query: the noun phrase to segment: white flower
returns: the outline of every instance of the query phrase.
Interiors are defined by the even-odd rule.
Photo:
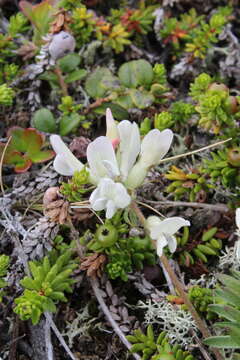
[[[136,123],[132,123],[128,120],[124,120],[119,123],[118,127],[119,137],[120,135],[119,154],[120,171],[121,173],[122,179],[124,182],[127,178],[130,171],[135,163],[140,151],[141,144],[140,137],[139,129]]]
[[[80,171],[83,169],[84,165],[75,157],[62,140],[59,135],[51,135],[50,137],[50,141],[53,148],[56,154],[53,165],[55,170],[55,171],[62,175],[67,176],[71,176],[73,175],[75,171]]]
[[[141,144],[141,149],[139,159],[130,172],[126,182],[126,185],[131,188],[135,188],[141,185],[145,178],[150,167],[159,164],[161,159],[164,157],[169,150],[173,139],[173,133],[170,129],[166,129],[161,132],[157,129],[153,129],[145,136]]]
[[[112,179],[106,178],[102,178],[99,183],[96,189],[92,193],[89,200],[92,207],[94,211],[106,210],[106,218],[109,219],[114,215],[117,209],[122,209],[127,207],[131,203],[131,198],[127,192],[126,188],[120,183],[115,183]]]
[[[240,260],[240,208],[237,208],[236,210],[236,214],[235,219],[237,227],[238,228],[236,234],[237,232],[237,234],[239,238],[236,242],[234,248],[235,255],[238,261]]]
[[[114,179],[120,175],[117,161],[115,153],[110,139],[104,136],[100,136],[88,145],[87,150],[87,156],[88,162],[90,169],[90,174],[91,180],[94,184],[98,184],[98,183],[102,178],[107,177]]]
[[[107,210],[107,218],[112,217],[117,209],[127,207],[130,203],[131,199],[126,189],[134,189],[142,184],[149,168],[159,163],[162,158],[168,151],[172,141],[173,135],[172,131],[168,129],[161,132],[155,128],[146,135],[141,144],[140,134],[138,125],[127,120],[121,121],[117,126],[110,110],[108,108],[106,113],[107,129],[106,136],[100,136],[88,145],[87,152],[87,157],[90,175],[90,181],[99,187],[91,194],[90,201],[94,210]],[[54,162],[54,169],[62,175],[71,176],[76,171],[80,171],[84,166],[70,151],[58,135],[51,135],[50,140],[56,155]],[[118,146],[116,153],[114,149]]]
[[[149,216],[146,221],[146,227],[149,231],[152,239],[157,241],[157,252],[158,256],[162,256],[164,246],[168,246],[171,253],[175,252],[177,247],[177,243],[176,239],[173,235],[183,226],[190,226],[190,222],[180,217],[174,217],[163,220],[156,216]]]

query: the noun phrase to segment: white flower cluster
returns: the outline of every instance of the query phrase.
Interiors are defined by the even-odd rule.
[[[151,130],[141,141],[138,125],[127,120],[123,120],[117,126],[114,120],[110,109],[107,109],[106,115],[107,129],[106,136],[101,136],[97,138],[89,144],[87,150],[88,170],[90,174],[90,181],[97,186],[91,195],[89,199],[92,209],[96,211],[105,210],[107,219],[111,219],[118,209],[123,209],[130,205],[132,191],[143,183],[149,169],[154,165],[158,165],[169,149],[174,135],[170,129],[166,129],[161,132],[156,129]],[[158,255],[162,255],[162,248],[168,244],[172,253],[176,248],[176,240],[173,235],[181,226],[189,226],[190,223],[178,217],[170,218],[162,221],[156,217],[151,217],[146,221],[146,226],[149,231],[152,239],[157,241]],[[84,166],[70,151],[58,135],[51,135],[50,140],[53,148],[56,153],[54,164],[55,170],[62,175],[68,176],[72,176],[75,171],[81,171]]]

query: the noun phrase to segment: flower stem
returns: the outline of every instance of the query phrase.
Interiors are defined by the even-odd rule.
[[[162,255],[161,257],[160,255],[160,260],[165,268],[171,280],[188,309],[192,316],[195,322],[202,334],[204,338],[207,338],[212,336],[205,322],[201,319],[199,315],[195,309],[188,296],[184,290],[184,286],[181,282],[177,277],[170,264],[166,256]],[[145,217],[140,209],[134,200],[131,204],[131,207],[139,219],[144,228],[145,227],[146,221]],[[213,348],[213,351],[215,355],[217,360],[223,360],[223,358],[221,354],[217,349]],[[156,247],[155,242],[153,242],[154,247]]]

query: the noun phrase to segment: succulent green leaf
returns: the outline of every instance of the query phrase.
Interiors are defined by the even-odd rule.
[[[73,53],[65,56],[58,61],[60,67],[62,71],[62,72],[66,73],[70,73],[75,70],[80,63],[80,57],[77,53]]]
[[[107,107],[108,108],[110,108],[113,116],[114,118],[115,119],[120,121],[121,120],[127,119],[129,116],[128,112],[121,106],[115,103],[111,103],[107,102],[108,103],[103,103],[101,106],[97,107],[94,111],[95,113],[105,115]]]
[[[40,290],[39,287],[34,280],[28,277],[24,277],[20,282],[22,286],[23,286],[27,289],[32,290],[36,290],[36,291]]]
[[[84,69],[80,69],[76,70],[70,73],[66,76],[64,80],[65,80],[65,83],[71,83],[75,81],[79,81],[85,78],[87,74],[87,71]]]
[[[126,63],[121,66],[119,70],[118,75],[120,80],[123,85],[129,88],[136,88],[141,85],[146,87],[148,88],[151,84],[153,80],[154,75],[152,67],[150,63],[145,60],[140,59],[142,60],[134,60]]]
[[[65,115],[61,117],[59,127],[59,132],[61,136],[65,136],[71,132],[76,129],[82,120],[83,119],[82,116],[76,113],[73,113],[69,115]]]
[[[130,89],[129,92],[129,94],[133,103],[135,106],[136,107],[140,109],[143,109],[150,106],[154,101],[154,98],[152,94],[146,91],[142,90],[141,91],[136,89]]]
[[[86,80],[85,87],[87,92],[91,97],[96,99],[102,97],[107,93],[108,89],[104,86],[103,85],[103,80],[105,79],[109,79],[113,76],[109,69],[108,69],[104,67],[98,67],[93,73],[88,76]]]
[[[36,129],[47,133],[56,133],[57,130],[56,121],[51,111],[46,108],[44,108],[37,110],[34,114],[33,119],[33,123]]]

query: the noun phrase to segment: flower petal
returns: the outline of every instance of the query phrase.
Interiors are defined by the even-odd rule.
[[[113,143],[113,140],[115,143],[119,142],[119,137],[118,128],[113,117],[112,113],[110,108],[107,108],[106,111],[106,137],[110,139]]]
[[[130,203],[131,202],[131,198],[129,194],[127,192],[125,187],[120,183],[116,183],[115,189],[114,190],[115,192],[114,197],[114,201],[118,208],[123,208],[127,207]]]
[[[98,211],[104,210],[106,206],[107,202],[106,199],[102,198],[97,199],[94,203],[92,203],[90,201],[93,210]]]
[[[157,240],[157,254],[158,256],[162,256],[163,252],[163,248],[168,245],[167,239],[166,239],[164,235],[160,235]]]
[[[60,136],[56,135],[51,135],[50,137],[50,141],[53,148],[56,154],[56,157],[53,164],[55,171],[62,175],[66,176],[70,176],[74,174],[75,171],[81,171],[84,166],[72,153],[65,144],[62,140]]]
[[[176,251],[177,247],[177,242],[175,237],[171,235],[169,235],[167,234],[166,238],[168,243],[168,247],[171,253],[174,253]]]
[[[168,218],[162,221],[161,222],[158,226],[158,229],[159,233],[167,234],[170,235],[174,235],[181,227],[186,226],[190,226],[190,222],[180,217],[171,217],[173,218]]]
[[[106,205],[106,218],[109,219],[113,217],[117,209],[117,208],[114,201],[113,200],[109,200]]]
[[[143,183],[145,178],[147,174],[147,170],[148,170],[144,164],[142,165],[139,160],[133,167],[129,173],[129,174],[125,182],[126,187],[129,189],[134,189],[138,187]]]
[[[240,230],[240,208],[237,208],[236,210],[236,214],[235,218],[236,224],[239,230]]]
[[[147,167],[153,166],[158,164],[168,151],[172,142],[173,137],[173,133],[170,129],[166,129],[161,132],[157,129],[153,129],[145,136],[142,142],[141,147],[140,160],[141,164],[143,164]]]
[[[160,218],[156,216],[149,216],[146,221],[146,227],[149,231],[150,232],[150,236],[153,240],[157,240],[160,235],[161,235],[161,231],[159,231],[159,229],[161,225],[162,222]]]
[[[92,142],[88,145],[87,152],[87,157],[90,168],[90,173],[92,181],[97,184],[101,178],[106,177],[112,177],[114,172],[114,177],[119,175],[119,171],[117,162],[114,150],[110,140],[106,137],[102,136],[97,138]],[[111,175],[109,172],[103,161],[107,160],[111,165]]]
[[[138,125],[127,120],[124,120],[119,123],[118,128],[119,133],[120,137],[120,145],[119,149],[120,153],[120,171],[124,182],[127,177],[129,172],[133,166],[136,161],[138,155],[140,151],[140,135]]]
[[[98,186],[91,194],[89,200],[89,201],[92,205],[97,199],[101,197],[100,190]]]
[[[131,198],[127,192],[126,188],[120,183],[115,183],[112,179],[106,178],[102,178],[99,183],[97,187],[91,195],[89,200],[92,207],[95,211],[106,209],[106,216],[109,220],[115,213],[117,209],[124,208],[128,206],[131,202]]]

